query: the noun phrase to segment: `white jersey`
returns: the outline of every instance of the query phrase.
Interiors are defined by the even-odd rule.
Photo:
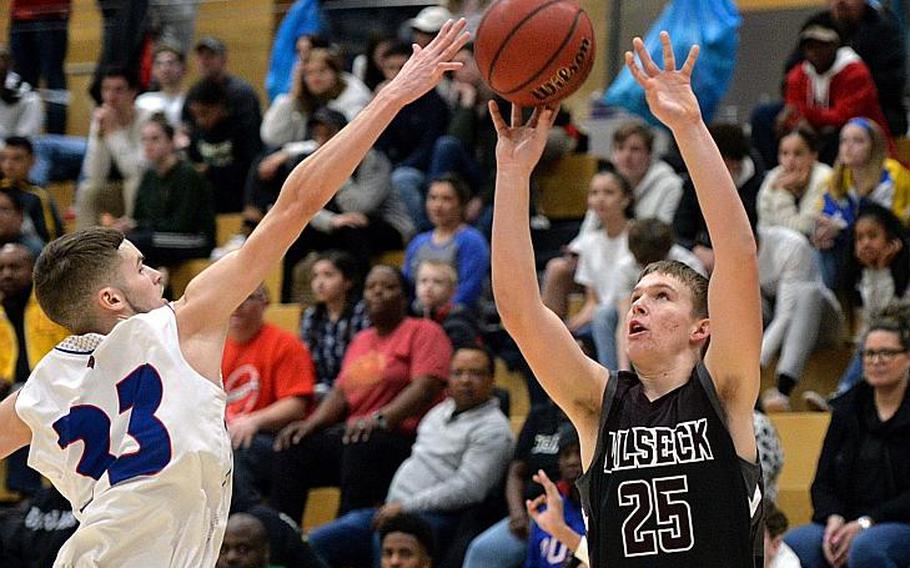
[[[168,306],[119,322],[108,335],[72,336],[55,347],[38,365],[17,396],[16,411],[32,432],[28,464],[43,474],[70,502],[80,526],[59,552],[54,567],[210,567],[216,564],[226,523],[231,493],[232,451],[224,420],[226,395],[223,389],[194,371],[184,359],[179,346],[176,317],[172,308]]]

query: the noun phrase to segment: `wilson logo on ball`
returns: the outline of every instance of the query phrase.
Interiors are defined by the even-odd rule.
[[[587,38],[583,38],[579,49],[570,65],[561,68],[543,83],[532,90],[531,93],[536,99],[543,101],[554,95],[567,86],[572,78],[581,70],[583,69],[591,47],[591,41]]]

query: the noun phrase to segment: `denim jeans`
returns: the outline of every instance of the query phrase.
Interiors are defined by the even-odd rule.
[[[619,320],[619,315],[615,305],[598,305],[594,311],[591,327],[593,339],[597,353],[598,362],[606,368],[614,370],[618,368],[618,358],[616,340],[616,330]]]
[[[523,565],[527,554],[527,542],[516,537],[509,529],[509,518],[506,517],[476,537],[468,547],[462,568],[486,568],[494,566],[501,568],[518,568]]]
[[[415,168],[403,166],[393,169],[391,177],[393,190],[398,192],[405,205],[418,233],[426,231],[433,228],[428,219],[425,211],[426,175],[421,171]]]
[[[482,189],[484,178],[481,166],[462,141],[455,136],[445,135],[438,138],[434,145],[428,176],[429,181],[447,173],[454,173],[460,176],[468,185],[471,189],[473,194],[477,195]]]
[[[379,567],[381,559],[381,551],[378,533],[373,532],[371,524],[377,509],[372,508],[354,510],[328,524],[317,528],[309,533],[308,542],[313,549],[330,567],[337,568],[348,566],[363,567],[372,566]],[[420,517],[429,524],[433,531],[436,542],[442,545],[449,541],[458,519],[457,514],[441,513],[419,513]]]
[[[41,187],[46,187],[49,182],[58,181],[76,180],[80,177],[83,159],[86,153],[87,143],[86,138],[53,134],[39,136],[34,139],[35,157],[36,159],[29,176],[32,182]]]
[[[857,535],[851,545],[847,563],[850,568],[904,568],[910,564],[910,524],[902,523],[881,523],[873,526]],[[792,529],[784,535],[784,540],[797,555],[803,568],[825,568],[829,566],[822,553],[822,544],[824,533],[824,526],[817,524],[808,524]]]

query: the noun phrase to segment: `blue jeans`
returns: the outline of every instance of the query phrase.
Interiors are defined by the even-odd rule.
[[[423,232],[433,228],[427,217],[425,209],[426,175],[421,171],[415,168],[402,166],[396,168],[392,171],[391,180],[393,188],[399,195],[406,206],[409,214],[417,229],[417,233]]]
[[[371,524],[377,509],[372,508],[354,510],[328,524],[317,528],[309,533],[308,542],[313,549],[330,567],[337,568],[348,566],[372,566],[379,567],[381,559],[381,551],[378,533],[372,530]],[[457,514],[445,513],[420,513],[419,516],[431,526],[436,542],[442,545],[450,540],[458,519]]]
[[[460,176],[468,185],[471,189],[473,194],[477,195],[482,189],[484,178],[482,168],[470,151],[460,139],[451,135],[445,135],[438,138],[434,145],[428,176],[430,181],[446,173],[454,173]]]
[[[518,568],[522,566],[527,555],[527,542],[516,537],[509,529],[509,518],[506,517],[473,539],[468,548],[462,568],[486,568],[494,566],[502,568]]]
[[[857,535],[851,545],[847,563],[850,568],[904,568],[910,564],[910,524],[902,523],[881,523],[873,526]],[[824,526],[817,524],[808,524],[790,530],[784,536],[784,540],[797,555],[803,568],[827,568],[829,565],[825,559],[822,550],[822,544],[824,533]]]
[[[598,305],[594,312],[591,326],[593,339],[597,352],[598,362],[606,368],[614,370],[618,368],[618,358],[616,342],[616,330],[619,320],[618,311],[614,305]]]
[[[270,495],[270,489],[274,436],[269,433],[259,433],[254,436],[249,448],[239,448],[234,450],[234,466],[232,506],[239,510],[246,510]]]
[[[854,353],[849,362],[844,372],[839,381],[835,395],[838,396],[845,393],[858,383],[863,380],[863,368],[862,345]]]
[[[86,138],[52,134],[39,136],[34,139],[35,155],[35,163],[30,172],[30,178],[32,182],[41,187],[46,187],[49,182],[56,181],[76,180],[80,177],[83,159],[86,153],[87,143]]]

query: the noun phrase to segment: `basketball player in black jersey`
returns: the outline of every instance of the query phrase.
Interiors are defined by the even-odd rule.
[[[627,52],[626,65],[644,89],[651,112],[672,131],[695,185],[714,248],[716,264],[710,283],[687,267],[669,261],[646,266],[634,290],[627,320],[628,356],[636,372],[611,372],[584,356],[562,321],[542,304],[537,284],[528,222],[529,178],[542,152],[555,112],[539,108],[526,125],[521,126],[520,109],[513,109],[511,126],[490,106],[498,134],[496,195],[492,245],[493,290],[503,323],[518,344],[542,386],[569,417],[579,431],[585,473],[579,482],[588,523],[588,545],[592,568],[644,567],[749,568],[762,565],[762,492],[751,413],[759,390],[759,356],[762,330],[755,240],[732,180],[702,118],[689,82],[699,49],[694,46],[678,71],[668,35],[662,32],[664,69],[657,67],[637,37],[633,44],[641,65]]]

